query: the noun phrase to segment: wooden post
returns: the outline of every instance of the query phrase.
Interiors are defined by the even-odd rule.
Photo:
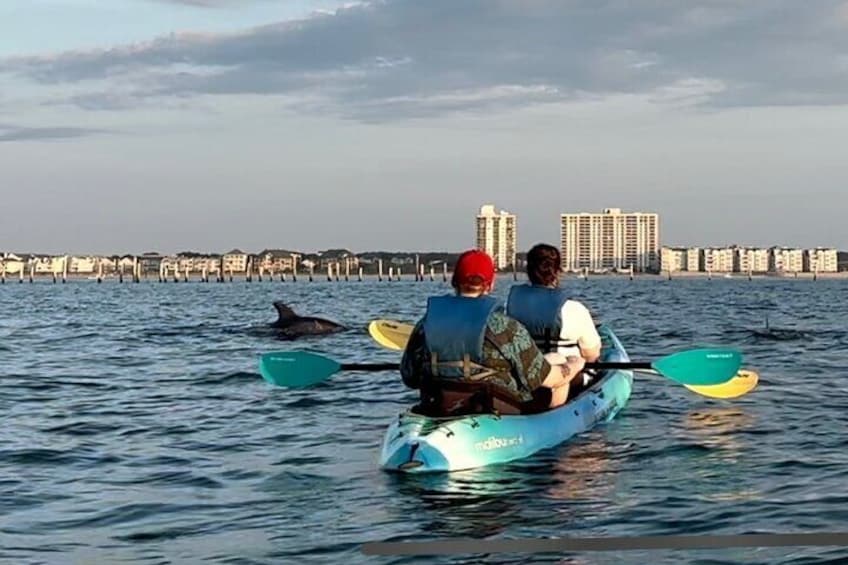
[[[309,273],[309,280],[311,283],[314,279],[314,264],[312,263],[310,264]]]
[[[67,281],[67,280],[69,269],[69,256],[66,255],[64,258],[63,265],[63,279],[62,281],[64,285]]]
[[[434,268],[431,264],[430,269],[430,280],[431,282],[434,281],[435,274],[434,273]]]
[[[103,277],[103,263],[101,259],[98,259],[98,271],[97,282],[98,284],[102,283]]]
[[[31,263],[30,266],[30,272],[29,281],[31,285],[34,282],[35,268],[35,263]]]
[[[345,274],[345,281],[347,282],[349,281],[350,269],[350,260],[346,256],[345,261],[345,267],[346,265]]]
[[[293,259],[292,276],[292,281],[295,282],[297,281],[297,275],[298,259],[296,255],[291,259]]]
[[[332,281],[332,264],[328,262],[327,267],[327,279],[328,281]]]
[[[361,265],[358,270],[358,279],[360,282],[363,281],[363,268]]]
[[[394,268],[390,266],[389,269],[388,276],[388,280],[391,281],[393,280],[394,272]]]
[[[382,282],[383,280],[383,264],[382,259],[378,259],[378,281]]]
[[[415,259],[415,281],[417,282],[419,281],[420,267],[420,261],[419,256],[420,255],[416,254]]]
[[[443,264],[443,282],[447,282],[448,278],[448,269],[447,262],[446,260]]]

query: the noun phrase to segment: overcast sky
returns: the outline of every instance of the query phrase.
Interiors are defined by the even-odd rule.
[[[308,251],[344,246],[356,250],[458,250],[474,244],[474,216],[487,202],[518,215],[519,247],[559,239],[559,214],[615,208],[660,213],[663,245],[823,245],[848,249],[846,214],[848,162],[848,1],[718,0],[707,2],[568,0],[389,0],[359,3],[324,0],[2,0],[0,8],[0,251],[85,253],[290,248]]]

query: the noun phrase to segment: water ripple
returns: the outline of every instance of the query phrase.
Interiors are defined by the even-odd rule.
[[[565,285],[617,331],[635,359],[648,359],[699,344],[740,347],[761,378],[759,390],[733,402],[706,399],[658,376],[638,375],[632,400],[616,420],[563,445],[514,464],[433,477],[405,477],[378,472],[375,462],[385,426],[415,398],[394,373],[343,372],[307,391],[269,387],[257,373],[257,355],[277,348],[321,351],[340,361],[398,361],[398,354],[371,343],[365,329],[370,318],[393,318],[410,322],[420,316],[427,294],[446,290],[444,282],[356,283],[111,284],[9,285],[0,288],[1,413],[4,421],[0,446],[0,559],[18,563],[90,562],[345,563],[505,563],[550,562],[586,565],[630,563],[691,564],[762,563],[788,565],[848,562],[848,551],[836,548],[788,548],[556,556],[508,555],[372,559],[358,552],[363,541],[469,536],[481,538],[813,531],[839,531],[848,519],[848,441],[842,432],[848,423],[848,307],[841,281],[631,280],[617,279],[566,280]],[[328,317],[349,326],[348,332],[287,342],[269,327],[275,300],[284,300],[300,313]],[[510,282],[505,277],[496,291],[504,299]]]

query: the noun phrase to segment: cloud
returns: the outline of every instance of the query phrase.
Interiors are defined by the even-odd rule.
[[[845,104],[848,100],[846,4],[827,0],[811,3],[788,0],[719,1],[698,5],[685,2],[574,0],[384,0],[346,6],[332,13],[225,34],[172,34],[143,43],[105,49],[0,60],[0,73],[12,73],[46,85],[84,84],[106,80],[120,86],[120,96],[99,87],[65,99],[87,109],[129,107],[146,101],[209,95],[261,94],[282,96],[297,109],[370,121],[479,111],[622,94],[642,96],[659,104],[713,107],[812,104]],[[194,0],[208,5],[220,3],[212,0]]]
[[[104,131],[92,129],[73,127],[20,127],[4,124],[0,124],[0,142],[35,141],[51,140],[77,138],[102,133]]]
[[[153,2],[160,3],[176,4],[200,7],[216,7],[233,6],[233,7],[272,1],[273,0],[148,0]]]

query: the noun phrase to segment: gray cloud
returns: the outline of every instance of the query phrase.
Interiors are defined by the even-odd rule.
[[[106,133],[101,130],[73,127],[21,127],[4,124],[0,124],[0,142],[33,141],[53,140],[62,139],[77,138],[102,133]]]
[[[269,25],[234,34],[184,34],[162,37],[146,43],[97,51],[64,53],[48,57],[20,57],[0,61],[0,72],[15,73],[49,86],[106,79],[120,85],[120,96],[99,89],[66,101],[89,109],[131,106],[147,100],[208,94],[262,94],[295,97],[294,106],[305,111],[331,112],[366,121],[473,111],[618,94],[648,95],[658,102],[716,107],[755,105],[840,104],[848,101],[848,3],[831,0],[810,3],[787,0],[718,1],[699,5],[682,2],[587,0],[569,3],[559,0],[384,0],[302,20]]]
[[[157,3],[179,4],[184,5],[202,7],[214,7],[235,6],[253,4],[272,1],[274,0],[147,0],[149,1]]]

